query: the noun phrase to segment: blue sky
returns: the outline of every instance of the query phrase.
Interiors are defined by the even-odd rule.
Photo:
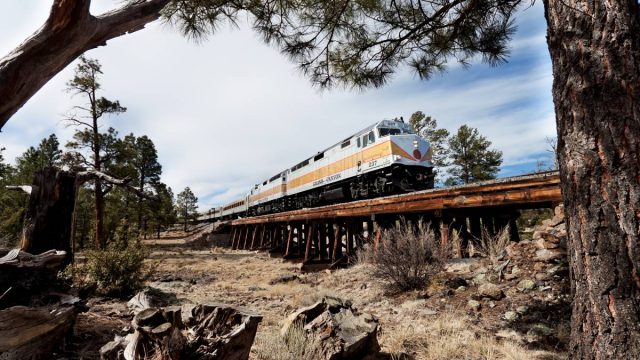
[[[522,10],[515,19],[518,29],[511,44],[512,50],[507,64],[495,67],[477,62],[467,69],[453,64],[448,72],[425,81],[403,68],[386,87],[362,92],[341,90],[317,91],[277,49],[268,47],[249,29],[223,29],[208,41],[198,45],[188,41],[165,25],[156,23],[139,32],[110,41],[108,45],[88,52],[87,56],[99,59],[103,66],[103,96],[120,100],[129,112],[107,122],[104,126],[113,126],[123,134],[149,135],[156,145],[164,168],[163,180],[177,192],[189,185],[199,198],[202,210],[226,202],[246,192],[253,184],[262,180],[364,127],[382,118],[405,117],[418,110],[435,117],[441,126],[453,131],[464,123],[477,128],[505,155],[501,177],[533,171],[537,161],[551,162],[544,138],[556,135],[551,89],[551,65],[545,39],[546,26],[541,1],[532,7]],[[11,119],[0,134],[0,147],[6,147],[5,157],[10,160],[51,133],[56,133],[64,144],[74,132],[61,123],[62,114],[77,103],[64,91],[64,84],[72,75],[75,63],[56,76]],[[14,1],[4,5],[0,18],[0,56],[6,54],[40,26],[48,14],[50,1]],[[117,1],[93,0],[92,13],[99,13],[118,5]]]

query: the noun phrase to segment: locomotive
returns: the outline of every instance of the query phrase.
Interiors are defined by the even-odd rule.
[[[254,186],[247,195],[211,211],[200,220],[219,220],[249,216],[254,216],[311,207],[433,188],[434,180],[432,157],[432,149],[428,141],[414,133],[409,125],[401,119],[383,120],[375,123],[316,154]]]

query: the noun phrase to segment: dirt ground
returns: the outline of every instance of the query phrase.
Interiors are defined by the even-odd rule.
[[[436,278],[428,289],[399,294],[387,294],[383,283],[371,276],[371,265],[359,264],[343,269],[302,272],[298,263],[271,256],[267,252],[237,251],[217,247],[193,248],[185,246],[182,236],[175,235],[147,242],[152,251],[149,261],[154,271],[146,286],[174,293],[181,303],[223,303],[246,308],[263,316],[252,353],[252,359],[275,358],[264,349],[279,330],[283,319],[296,309],[311,304],[327,295],[350,300],[358,310],[370,313],[379,318],[380,327],[379,340],[384,351],[396,358],[409,355],[417,359],[556,359],[565,358],[569,309],[565,296],[568,292],[567,281],[557,277],[538,290],[523,292],[516,289],[518,281],[542,269],[533,262],[518,263],[519,276],[509,281],[502,280],[501,286],[508,297],[497,302],[479,298],[482,308],[478,311],[468,309],[468,303],[477,291],[477,286],[471,284],[453,289],[445,281],[461,275],[454,272],[444,272]],[[117,335],[124,335],[128,331],[131,317],[126,307],[126,301],[92,297],[89,301],[90,311],[80,314],[75,329],[75,335],[63,358],[88,359],[99,359],[99,348]],[[526,341],[528,328],[541,322],[554,332],[543,340]],[[270,281],[282,275],[297,275],[293,281],[271,285]],[[520,309],[517,320],[504,320],[505,311]],[[483,260],[473,260],[473,268],[487,268]],[[468,278],[482,271],[465,274]]]

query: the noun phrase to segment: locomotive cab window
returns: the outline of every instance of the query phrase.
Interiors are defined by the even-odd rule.
[[[402,132],[401,131],[400,129],[388,128],[379,128],[379,137],[382,137],[392,135],[398,135]]]
[[[341,144],[341,148],[344,148],[350,145],[350,140],[348,140],[346,141]]]
[[[375,141],[375,136],[373,131],[370,131],[368,135],[368,139],[369,143],[374,143]]]
[[[363,145],[361,146],[366,147],[368,144],[368,135],[364,135],[363,137],[362,135],[362,143]]]
[[[359,136],[357,139],[357,147],[361,147],[361,140]]]

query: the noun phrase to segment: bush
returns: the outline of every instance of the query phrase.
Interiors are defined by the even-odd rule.
[[[87,258],[86,271],[88,278],[97,285],[97,291],[102,294],[110,296],[126,296],[130,295],[142,287],[144,281],[148,276],[148,271],[144,261],[148,253],[142,244],[132,242],[128,245],[124,246],[119,243],[115,242],[108,245],[105,250],[89,250],[86,254]]]
[[[506,249],[510,242],[510,227],[505,225],[497,234],[493,235],[485,228],[482,229],[481,238],[479,239],[474,247],[474,251],[479,253],[482,257],[486,257],[490,259],[493,265],[497,265],[498,262],[503,259],[506,254]]]
[[[374,266],[373,275],[387,282],[391,291],[404,291],[423,288],[428,286],[432,277],[441,271],[449,253],[448,249],[442,247],[429,225],[420,220],[415,224],[410,224],[402,218],[399,223],[391,229],[383,230],[377,251],[370,247],[366,250],[369,254],[363,256],[371,259]]]

